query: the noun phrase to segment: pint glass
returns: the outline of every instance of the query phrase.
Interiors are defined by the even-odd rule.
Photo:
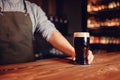
[[[89,32],[74,32],[74,45],[76,56],[76,61],[75,59],[76,64],[84,65],[89,64],[86,62],[88,62],[87,58],[89,47],[89,35],[90,37]]]

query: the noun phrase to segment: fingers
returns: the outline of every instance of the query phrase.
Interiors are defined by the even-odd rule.
[[[76,58],[74,57],[72,57],[72,59],[74,62]]]
[[[89,50],[88,53],[88,64],[91,64],[94,58],[94,54],[93,56],[92,51]]]
[[[74,62],[76,58],[75,55],[76,57],[75,51],[74,49],[72,55],[72,59]]]

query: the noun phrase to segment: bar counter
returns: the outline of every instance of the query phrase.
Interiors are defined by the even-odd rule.
[[[16,64],[0,66],[0,80],[120,80],[120,52],[113,52],[111,53],[104,53],[94,54],[95,56],[95,58],[92,64],[90,65],[80,66],[82,65],[77,65],[69,58],[56,58],[41,60],[34,62],[24,63],[20,64]]]

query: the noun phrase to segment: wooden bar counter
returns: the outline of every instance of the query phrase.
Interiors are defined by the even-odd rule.
[[[92,64],[90,65],[83,66],[74,64],[75,63],[70,60],[72,59],[66,58],[59,58],[49,59],[41,60],[34,62],[27,63],[17,64],[8,65],[0,66],[0,80],[120,80],[120,52],[115,52],[117,53],[103,53],[95,54],[95,58]]]

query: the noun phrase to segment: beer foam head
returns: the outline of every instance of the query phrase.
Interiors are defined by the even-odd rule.
[[[89,37],[89,35],[90,37],[89,32],[74,32],[74,37]]]

